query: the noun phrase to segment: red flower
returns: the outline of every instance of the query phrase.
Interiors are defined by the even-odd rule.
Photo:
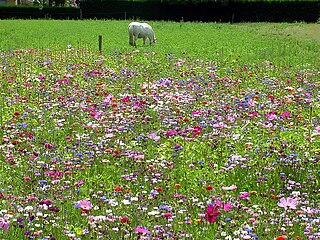
[[[285,236],[279,236],[274,240],[284,240],[288,237]]]
[[[278,195],[270,194],[270,197],[273,199],[278,199],[280,197],[276,196]]]
[[[207,185],[209,186],[206,186],[206,190],[213,190],[213,187],[211,185]]]
[[[122,190],[122,187],[120,186],[118,186],[114,188],[114,191],[119,192],[123,191]]]
[[[127,217],[121,217],[120,221],[123,223],[129,223],[130,221],[131,220]]]

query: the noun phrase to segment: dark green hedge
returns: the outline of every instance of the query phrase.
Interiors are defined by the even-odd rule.
[[[297,21],[312,22],[317,22],[320,18],[320,1],[314,1],[262,2],[201,2],[197,3],[184,1],[183,3],[161,2],[153,0],[142,2],[116,1],[112,0],[106,1],[87,0],[81,2],[81,15],[78,8],[46,8],[41,9],[32,7],[27,8],[7,7],[0,7],[0,18],[41,18],[64,19],[78,19],[81,17],[84,19],[130,19],[153,20],[168,20],[179,21],[183,19],[184,21],[237,22],[293,22]]]
[[[79,19],[79,9],[75,8],[67,7],[69,8],[63,7],[46,7],[26,6],[0,6],[0,19],[13,19],[11,18],[18,19]]]
[[[124,19],[125,17],[130,19],[134,18],[138,18],[146,20],[170,20],[179,21],[183,19],[186,21],[201,21],[234,22],[255,22],[259,21],[268,22],[292,22],[296,21],[317,22],[320,17],[320,2],[311,1],[265,2],[235,2],[231,1],[227,2],[201,2],[197,3],[183,1],[182,4],[156,1],[140,2],[116,1],[100,1],[99,7],[91,7],[95,4],[90,4],[90,1],[82,2],[83,14],[85,18],[107,18]]]

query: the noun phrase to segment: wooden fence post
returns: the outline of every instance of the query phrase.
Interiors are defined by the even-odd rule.
[[[101,55],[102,52],[102,35],[99,35],[98,41],[99,43],[99,51]]]

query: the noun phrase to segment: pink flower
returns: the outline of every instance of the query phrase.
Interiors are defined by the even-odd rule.
[[[247,199],[249,197],[250,193],[248,192],[241,192],[239,196],[238,195],[238,199]]]
[[[236,185],[232,185],[228,187],[224,187],[223,185],[222,190],[232,191],[230,190],[236,190],[237,188],[237,186]]]
[[[8,230],[10,225],[9,218],[7,215],[5,216],[3,217],[5,218],[0,217],[0,228],[2,228],[6,231]]]
[[[286,198],[282,197],[278,203],[278,206],[287,209],[287,208],[296,209],[296,207],[298,204],[297,200],[294,199],[290,197]]]
[[[81,200],[78,202],[77,203],[75,207],[77,208],[81,208],[81,212],[89,213],[93,206],[92,205],[89,200]]]
[[[209,222],[212,223],[216,221],[216,219],[220,214],[219,209],[218,211],[219,207],[218,206],[210,205],[209,205],[207,209],[204,211],[205,215],[205,219]]]
[[[223,208],[225,211],[229,211],[232,207],[233,206],[229,203],[225,203],[224,206],[224,208]]]
[[[277,119],[277,115],[273,112],[271,112],[266,114],[265,115],[267,119],[268,117],[268,120],[273,121],[271,120],[276,120]]]
[[[148,234],[150,234],[150,231],[147,229],[143,227],[139,226],[138,225],[135,229],[134,227],[134,231],[137,233]]]
[[[160,138],[160,136],[158,136],[154,133],[150,133],[149,136],[150,139],[152,139],[157,142]]]
[[[248,105],[251,106],[255,106],[256,101],[255,101],[251,99],[248,101]]]
[[[84,184],[85,182],[85,180],[83,179],[79,181],[75,184],[77,187],[78,187]]]
[[[223,208],[224,211],[229,211],[232,207],[233,206],[229,203],[222,203],[221,201],[217,200],[216,199],[215,204],[218,208]]]

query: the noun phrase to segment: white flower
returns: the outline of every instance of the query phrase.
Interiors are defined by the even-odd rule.
[[[155,216],[155,215],[159,215],[161,213],[158,211],[153,210],[155,211],[148,212],[148,215]]]
[[[33,207],[32,206],[29,206],[25,207],[24,211],[27,212],[32,212],[33,211]]]
[[[131,203],[129,200],[125,199],[121,201],[123,202],[122,203],[125,205],[130,205]]]
[[[138,201],[138,197],[131,197],[131,199],[129,200],[134,201]]]

